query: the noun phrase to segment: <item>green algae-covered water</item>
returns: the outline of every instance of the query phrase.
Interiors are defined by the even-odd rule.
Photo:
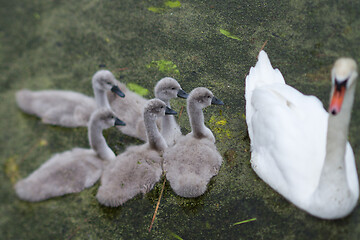
[[[296,208],[259,179],[250,167],[250,149],[245,120],[244,78],[255,61],[257,54],[266,41],[265,48],[274,66],[280,69],[288,83],[306,94],[317,95],[327,108],[330,88],[330,68],[335,59],[341,56],[350,56],[360,63],[360,1],[306,1],[292,0],[262,1],[254,0],[236,1],[164,0],[132,1],[128,0],[108,1],[92,0],[62,1],[58,0],[10,1],[0,0],[0,111],[1,115],[0,202],[0,239],[360,239],[360,206],[349,216],[342,220],[332,221],[319,220]],[[215,134],[218,148],[224,159],[220,172],[210,183],[207,192],[199,198],[187,199],[176,196],[167,182],[152,230],[148,231],[162,187],[163,180],[158,183],[153,191],[143,197],[139,195],[119,208],[107,208],[99,205],[95,197],[99,184],[81,192],[37,203],[22,202],[16,197],[13,188],[15,182],[31,173],[55,153],[77,147],[88,147],[86,128],[70,129],[42,124],[37,118],[23,113],[16,107],[14,93],[21,88],[38,89],[68,89],[92,95],[91,75],[103,66],[112,71],[118,79],[134,90],[149,98],[153,97],[152,88],[160,78],[167,76],[176,78],[187,92],[198,86],[208,87],[220,99],[224,101],[225,106],[211,106],[205,110],[205,121]],[[356,97],[349,137],[359,166],[360,146],[360,97]],[[103,131],[110,147],[119,155],[129,144],[142,144],[138,140],[123,135],[114,128]],[[190,131],[186,108],[179,120],[184,134]],[[172,102],[172,107],[179,112],[186,102],[179,99]],[[253,220],[242,224],[232,225],[245,220]]]

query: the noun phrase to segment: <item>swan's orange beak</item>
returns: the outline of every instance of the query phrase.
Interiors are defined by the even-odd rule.
[[[344,97],[346,90],[346,81],[342,83],[337,83],[339,82],[335,81],[335,87],[332,98],[331,99],[329,108],[329,112],[334,115],[338,114],[340,112]]]

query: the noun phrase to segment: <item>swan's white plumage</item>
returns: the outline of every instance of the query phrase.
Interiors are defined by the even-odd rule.
[[[251,68],[249,74],[246,78],[246,89],[245,93],[246,103],[246,120],[251,141],[251,161],[252,167],[259,177],[267,183],[274,189],[296,205],[314,215],[323,218],[339,218],[349,213],[344,210],[344,214],[339,207],[339,213],[323,213],[317,209],[313,195],[318,186],[326,155],[326,142],[328,119],[328,114],[324,109],[321,102],[313,96],[306,96],[295,89],[285,84],[284,79],[278,69],[273,69],[266,53],[261,50],[256,66]],[[348,184],[355,197],[358,196],[358,182],[353,152],[348,142],[346,146],[345,162]],[[326,205],[326,201],[321,204]]]

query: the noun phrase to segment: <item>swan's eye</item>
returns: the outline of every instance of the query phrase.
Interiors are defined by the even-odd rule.
[[[210,98],[212,97],[208,96],[206,97]]]
[[[175,90],[177,88],[173,87],[172,90]]]
[[[161,106],[161,110],[162,109],[165,107]]]

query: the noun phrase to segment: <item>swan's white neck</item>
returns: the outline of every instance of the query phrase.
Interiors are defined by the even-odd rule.
[[[215,142],[215,138],[210,130],[204,124],[204,119],[203,110],[199,107],[197,106],[196,102],[188,101],[187,107],[188,115],[189,113],[190,124],[192,129],[192,133],[194,137],[199,138],[204,138],[204,137],[208,138],[214,142]]]
[[[317,188],[312,196],[316,204],[313,206],[316,208],[318,213],[324,209],[324,217],[328,213],[330,218],[347,216],[346,215],[351,212],[355,205],[353,201],[357,201],[357,196],[350,191],[347,175],[345,161],[345,157],[349,123],[350,123],[351,113],[355,91],[355,84],[354,84],[348,88],[344,98],[341,111],[335,116],[330,113],[329,112],[326,147],[326,154],[324,163]],[[333,208],[333,210],[328,211]]]
[[[106,91],[99,89],[95,87],[94,88],[94,94],[96,103],[98,108],[105,107],[109,109],[111,109],[107,96]]]
[[[162,151],[166,149],[167,147],[167,145],[163,137],[160,133],[157,127],[156,122],[156,117],[145,111],[144,114],[144,122],[147,134],[148,143],[150,147],[151,148],[157,151]]]
[[[90,145],[94,151],[98,154],[101,159],[105,160],[109,160],[109,161],[115,158],[115,154],[114,153],[109,147],[106,142],[105,138],[103,137],[102,132],[103,130],[101,126],[95,122],[90,122],[89,126],[88,127],[88,136]]]

